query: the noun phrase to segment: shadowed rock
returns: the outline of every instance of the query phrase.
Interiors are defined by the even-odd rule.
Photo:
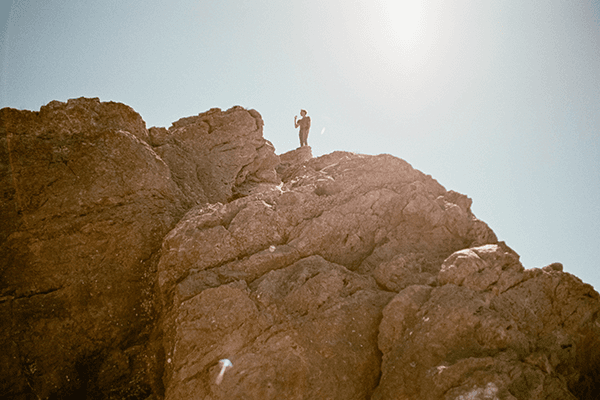
[[[176,122],[172,130],[162,138],[149,134],[141,117],[127,105],[81,98],[62,103],[53,101],[36,112],[3,109],[0,113],[0,163],[2,195],[0,223],[0,312],[3,323],[0,329],[0,342],[6,350],[0,357],[5,374],[0,391],[8,396],[30,391],[42,398],[53,396],[63,397],[87,392],[118,393],[141,396],[150,392],[151,381],[146,376],[155,355],[147,350],[157,306],[154,295],[156,254],[164,237],[190,205],[212,200],[225,200],[244,184],[277,180],[274,166],[278,162],[271,145],[262,138],[262,120],[258,113],[237,108],[224,112],[216,110]],[[184,179],[188,164],[195,166],[194,177],[200,176],[203,186],[193,179]],[[201,191],[203,187],[215,187],[207,196]],[[159,156],[162,152],[169,164]]]
[[[4,109],[0,111],[2,184],[3,189],[0,250],[1,330],[3,384],[1,391],[8,396],[30,391],[43,398],[53,395],[59,398],[89,391],[118,391],[121,383],[129,393],[149,393],[149,387],[143,383],[146,373],[146,342],[155,313],[153,288],[156,263],[153,257],[165,235],[183,213],[179,198],[181,193],[170,178],[169,168],[146,143],[147,134],[143,120],[128,106],[81,98],[64,103],[53,102],[35,112]]]

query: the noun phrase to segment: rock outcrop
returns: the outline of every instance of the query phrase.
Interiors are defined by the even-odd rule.
[[[155,263],[153,259],[165,235],[183,214],[178,187],[171,181],[169,167],[156,155],[145,141],[148,136],[142,118],[126,105],[79,98],[66,103],[52,102],[36,113],[6,109],[0,114],[1,141],[2,233],[0,245],[2,345],[2,392],[5,398],[29,391],[42,398],[75,396],[89,390],[110,390],[105,387],[89,387],[119,382],[126,374],[133,391],[137,390],[135,383],[144,379],[148,355],[143,347],[156,311],[153,291]],[[97,375],[97,382],[89,382],[89,376]]]
[[[575,399],[585,380],[598,379],[598,372],[584,371],[576,367],[582,351],[591,351],[584,342],[585,335],[598,338],[598,294],[588,285],[583,285],[576,277],[554,270],[524,269],[516,253],[502,243],[457,251],[445,261],[438,276],[440,287],[414,285],[403,290],[385,307],[379,334],[379,346],[383,354],[382,379],[372,399],[405,398],[450,399]],[[585,367],[598,368],[598,364]]]
[[[273,145],[262,137],[263,121],[259,113],[254,110],[246,110],[238,106],[223,112],[218,109],[212,109],[197,116],[184,118],[174,122],[168,130],[164,128],[150,128],[150,143],[156,152],[170,168],[173,180],[177,183],[182,192],[184,200],[188,206],[206,203],[226,202],[238,196],[244,195],[260,182],[280,183],[274,168],[279,164],[279,158],[275,155]]]
[[[445,188],[401,159],[388,155],[370,156],[339,152],[314,158],[308,146],[277,156],[272,145],[262,137],[263,120],[256,111],[236,107],[223,112],[217,109],[177,121],[169,128],[146,128],[143,119],[126,105],[81,98],[64,103],[53,102],[37,111],[0,110],[0,213],[0,343],[5,350],[0,356],[0,392],[4,398],[255,399],[589,399],[599,389],[600,299],[598,293],[556,263],[541,269],[524,269],[515,253],[472,214],[470,198]],[[230,359],[232,366],[221,372],[221,359]]]
[[[62,103],[53,101],[36,112],[3,109],[0,113],[0,181],[2,192],[0,223],[0,332],[2,377],[0,391],[2,398],[18,397],[19,393],[34,393],[41,398],[79,397],[86,392],[122,397],[148,394],[147,365],[153,363],[147,347],[157,313],[155,291],[157,253],[165,236],[174,226],[190,205],[207,200],[173,177],[173,168],[148,143],[157,144],[149,134],[141,117],[127,105],[82,98]],[[227,196],[248,177],[258,181],[265,176],[272,181],[276,175],[272,163],[276,157],[262,136],[262,121],[256,112],[236,109],[224,113],[214,110],[193,119],[209,119],[222,142],[231,142],[230,149],[236,155],[227,167],[217,163],[217,172],[211,172],[209,164],[204,171],[205,175],[218,176],[224,183],[210,195]],[[164,143],[185,142],[183,127],[163,139]],[[218,159],[219,150],[207,149],[203,153]],[[200,131],[195,141],[205,144]],[[252,153],[248,142],[259,149]],[[165,145],[157,147],[166,153]],[[251,140],[238,139],[247,135]]]

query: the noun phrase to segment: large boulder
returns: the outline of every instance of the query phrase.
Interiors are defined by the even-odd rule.
[[[145,347],[156,312],[153,291],[156,266],[155,254],[165,235],[183,214],[178,187],[171,181],[169,168],[146,143],[148,136],[143,119],[127,105],[82,98],[63,103],[54,101],[35,112],[4,109],[0,111],[0,184],[2,189],[0,224],[0,337],[1,394],[3,398],[30,398],[25,393],[34,393],[35,398],[73,398],[95,392],[120,396],[142,396],[151,392],[146,373],[150,354]]]
[[[263,138],[263,119],[257,111],[236,106],[224,112],[216,108],[192,117],[183,118],[173,123],[169,129],[161,128],[150,128],[150,143],[163,160],[168,164],[172,172],[174,181],[178,184],[183,194],[183,198],[189,206],[206,203],[214,203],[219,202],[223,203],[247,193],[260,182],[280,183],[274,168],[279,164],[279,157],[275,155],[273,145]]]
[[[445,261],[439,275],[440,287],[413,285],[402,290],[385,308],[379,334],[379,347],[383,354],[382,377],[373,399],[540,399],[590,399],[597,395],[600,359],[599,295],[588,285],[571,275],[552,268],[524,270],[515,252],[502,243],[457,251]]]

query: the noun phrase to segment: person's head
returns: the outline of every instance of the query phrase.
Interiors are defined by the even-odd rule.
[[[307,112],[306,110],[302,109],[300,112],[300,113],[302,117],[306,116]]]

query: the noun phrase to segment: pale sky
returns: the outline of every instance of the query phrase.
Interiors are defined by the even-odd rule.
[[[309,142],[316,157],[339,149],[371,155],[387,153],[404,159],[446,187],[472,197],[475,216],[487,222],[497,235],[518,253],[527,269],[562,261],[565,270],[600,289],[600,266],[598,250],[600,239],[600,2],[588,0],[492,0],[488,1],[432,0],[412,1],[392,0],[248,1],[149,0],[0,0],[0,107],[37,110],[47,102],[85,96],[121,102],[133,107],[150,126],[168,126],[179,118],[194,115],[214,107],[225,109],[238,105],[259,110],[265,122],[264,134],[279,154],[298,147],[298,133],[292,121],[303,107],[313,119]]]

